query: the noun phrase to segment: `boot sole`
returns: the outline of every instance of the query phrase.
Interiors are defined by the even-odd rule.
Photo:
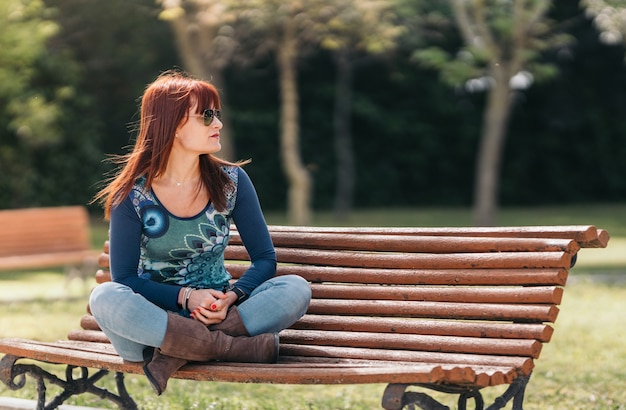
[[[148,380],[152,388],[158,397],[163,393],[163,392],[158,385],[156,381],[150,372],[147,366],[149,365],[152,360],[154,353],[154,348],[148,347],[143,350],[144,365],[143,363],[142,369]]]

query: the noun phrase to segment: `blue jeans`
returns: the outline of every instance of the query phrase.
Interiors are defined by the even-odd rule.
[[[136,362],[142,361],[145,347],[159,347],[163,343],[167,327],[167,311],[157,306],[127,286],[114,282],[108,282],[98,285],[92,292],[89,303],[91,312],[102,330],[107,335],[118,354],[125,360]],[[272,278],[259,286],[251,293],[249,298],[238,306],[239,313],[243,323],[251,336],[265,333],[276,333],[290,326],[303,316],[309,306],[311,291],[309,284],[299,276],[287,275]]]

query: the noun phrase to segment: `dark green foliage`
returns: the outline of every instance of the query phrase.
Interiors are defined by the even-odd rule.
[[[503,176],[502,199],[505,204],[555,204],[589,202],[594,200],[611,201],[620,201],[626,196],[625,165],[626,144],[624,138],[626,125],[623,120],[626,109],[626,70],[624,66],[624,47],[603,45],[599,41],[597,33],[589,21],[579,18],[574,21],[572,32],[578,40],[572,46],[558,51],[549,57],[559,66],[560,75],[552,81],[530,89],[519,98],[512,120]]]
[[[0,108],[0,172],[0,208],[77,203],[87,203],[108,166],[102,163],[106,154],[121,153],[132,141],[138,98],[145,86],[160,72],[179,65],[169,25],[157,19],[158,5],[152,0],[125,1],[46,0],[60,29],[34,65],[30,88],[58,103],[63,113],[59,123],[61,141],[37,145],[26,145],[7,132],[10,120]],[[605,46],[598,41],[598,33],[575,2],[557,2],[550,16],[575,37],[575,42],[545,55],[544,61],[558,66],[559,74],[549,81],[539,82],[517,95],[504,154],[500,203],[506,205],[581,203],[595,201],[621,201],[626,195],[626,116],[626,68],[624,64],[624,46]],[[418,66],[411,58],[416,45],[434,44],[453,51],[460,43],[451,26],[433,24],[420,36],[409,31],[392,56],[362,60],[355,66],[352,129],[357,171],[355,207],[434,205],[470,206],[473,193],[474,166],[485,97],[443,84],[436,71]],[[246,168],[254,180],[265,210],[283,210],[286,202],[286,182],[282,171],[278,146],[279,122],[278,80],[273,55],[246,67],[227,67],[225,77],[237,159],[254,159]],[[301,147],[303,159],[314,175],[314,208],[331,209],[335,190],[335,162],[332,118],[335,84],[335,70],[331,55],[322,49],[300,61]]]

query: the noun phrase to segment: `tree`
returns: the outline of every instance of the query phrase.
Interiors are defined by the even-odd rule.
[[[2,115],[7,126],[1,129],[10,131],[12,135],[4,134],[4,146],[12,137],[27,145],[38,145],[58,141],[60,137],[60,130],[56,124],[60,113],[59,107],[33,87],[33,81],[37,73],[34,67],[37,62],[46,52],[46,41],[58,32],[59,28],[50,18],[51,10],[47,9],[42,1],[0,0],[0,96]],[[0,162],[4,163],[6,158]]]
[[[587,14],[592,17],[596,26],[600,31],[600,37],[603,42],[609,44],[614,44],[626,42],[626,0],[582,0],[581,5],[586,8]]]
[[[195,77],[210,80],[221,91],[222,105],[227,106],[227,94],[223,77],[223,71],[232,60],[238,45],[232,24],[236,19],[234,14],[229,10],[227,1],[205,0],[157,0],[162,4],[163,10],[158,17],[170,23],[178,52],[183,62],[183,68]],[[222,149],[219,156],[229,160],[235,160],[234,146],[227,108],[222,118],[225,125],[221,132],[221,139]]]
[[[352,64],[355,57],[365,52],[382,52],[391,46],[400,29],[392,23],[391,1],[321,0],[311,0],[307,2],[286,2],[279,0],[249,0],[243,2],[243,25],[254,28],[257,50],[274,50],[278,69],[281,111],[280,130],[281,156],[284,172],[288,180],[288,217],[291,223],[299,225],[310,223],[312,212],[311,198],[313,189],[313,177],[305,165],[300,152],[300,123],[298,80],[298,61],[308,52],[320,45],[334,52],[337,74],[335,96],[334,127],[337,176],[335,208],[339,216],[344,216],[351,206],[355,177],[355,168],[350,136]]]
[[[98,139],[88,121],[81,118],[88,103],[77,88],[78,72],[71,56],[63,49],[55,49],[47,45],[59,32],[59,27],[54,20],[54,9],[46,7],[42,1],[0,0],[0,176],[0,208],[12,208],[39,205],[52,205],[88,202],[94,167],[98,169],[101,157],[95,147]],[[74,124],[83,124],[82,132],[69,133]]]
[[[299,142],[299,99],[297,83],[297,61],[302,50],[320,42],[319,29],[321,21],[327,21],[331,16],[328,10],[323,10],[328,1],[318,0],[305,4],[298,2],[285,2],[278,0],[248,0],[228,3],[211,0],[160,0],[164,8],[161,18],[170,22],[176,37],[178,48],[187,68],[194,74],[211,78],[221,86],[221,72],[233,56],[240,39],[244,38],[248,48],[240,53],[241,57],[251,55],[238,61],[250,62],[265,51],[275,50],[276,61],[280,75],[279,89],[281,104],[280,136],[282,165],[289,184],[287,201],[289,220],[295,224],[309,224],[311,219],[312,178],[301,158]]]
[[[285,175],[288,181],[287,204],[287,212],[290,223],[297,225],[305,225],[310,223],[312,218],[312,203],[313,179],[302,158],[300,150],[300,117],[298,79],[298,62],[307,52],[320,44],[322,34],[325,26],[332,17],[335,11],[330,0],[310,0],[306,2],[275,0],[243,0],[238,2],[240,22],[238,26],[250,29],[248,36],[249,46],[253,44],[254,54],[273,51],[279,74],[280,115],[280,147],[281,161]]]
[[[465,46],[452,58],[445,51],[435,48],[419,51],[415,55],[421,61],[440,70],[444,81],[458,86],[469,79],[479,80],[467,84],[481,84],[487,91],[487,101],[483,115],[482,130],[476,164],[474,198],[474,221],[476,225],[495,225],[498,205],[499,177],[508,124],[513,104],[514,81],[518,79],[527,84],[528,80],[547,78],[556,74],[553,66],[539,62],[543,51],[564,44],[570,38],[554,30],[554,26],[547,16],[552,1],[546,0],[450,0],[451,11]]]
[[[369,0],[345,0],[333,2],[333,16],[325,27],[326,32],[322,34],[322,47],[332,50],[336,68],[335,97],[333,121],[334,125],[334,146],[337,173],[334,206],[335,220],[345,220],[352,207],[354,187],[356,182],[356,168],[351,136],[352,82],[354,66],[368,55],[381,54],[395,48],[395,41],[404,28],[396,23],[397,17],[391,1]]]

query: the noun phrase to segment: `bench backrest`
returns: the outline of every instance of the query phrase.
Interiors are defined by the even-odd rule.
[[[308,313],[290,328],[281,333],[281,356],[297,361],[318,358],[337,358],[389,360],[401,362],[441,363],[487,369],[476,383],[483,386],[511,382],[514,373],[529,375],[544,343],[550,341],[553,331],[550,325],[556,320],[569,270],[580,247],[605,247],[608,241],[608,234],[593,227],[513,228],[313,228],[274,226],[270,228],[279,263],[277,275],[297,274],[311,282],[313,297]],[[246,272],[248,258],[237,232],[233,230],[226,252],[227,268],[235,278]],[[98,272],[99,281],[110,280],[107,271]],[[106,266],[109,257],[104,253],[100,262]],[[89,330],[90,326],[87,319],[82,326]]]
[[[476,365],[492,366],[516,363],[515,367],[530,371],[533,359],[538,357],[543,343],[550,340],[553,330],[549,324],[556,320],[567,276],[573,257],[579,249],[578,243],[571,239],[435,236],[425,236],[407,231],[391,234],[347,230],[342,232],[278,231],[272,232],[279,262],[278,274],[297,274],[312,282],[313,298],[308,314],[281,336],[281,350],[286,355],[340,357],[410,361],[467,361],[456,355],[471,355]],[[227,259],[246,259],[245,251],[234,234],[227,252]],[[245,265],[233,264],[227,267],[235,277],[245,272]]]
[[[0,210],[0,257],[7,256],[17,256],[35,254],[86,250],[90,248],[89,220],[86,208],[79,206],[35,208],[9,210]]]

